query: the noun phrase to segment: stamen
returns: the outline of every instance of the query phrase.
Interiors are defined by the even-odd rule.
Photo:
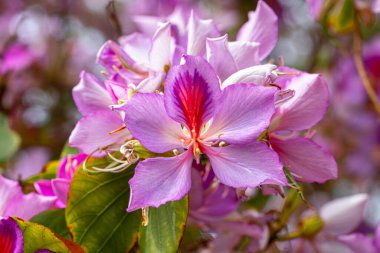
[[[126,127],[124,123],[122,126],[116,129],[111,131],[110,133],[109,131],[109,134],[113,134],[121,131],[124,129],[126,129]]]
[[[149,212],[149,207],[145,207],[143,208],[142,209],[142,226],[147,226],[149,222],[149,216],[148,218]]]
[[[107,71],[103,70],[101,70],[100,73],[106,77],[109,77],[109,73]]]
[[[275,105],[281,104],[282,103],[290,99],[295,96],[295,92],[296,91],[288,89],[290,90],[286,90],[278,92],[275,100]]]
[[[267,85],[267,86],[276,87],[280,90],[282,89],[280,85],[272,83],[268,84]]]
[[[224,147],[228,144],[226,142],[222,141],[218,143],[220,144],[217,146],[222,147]]]
[[[86,164],[88,160],[97,150],[93,152],[87,157],[83,163],[83,169],[88,173],[97,173],[104,172],[119,173],[129,168],[132,164],[136,163],[139,159],[139,155],[134,153],[133,147],[133,143],[134,142],[130,141],[120,147],[120,152],[122,155],[122,159],[119,159],[113,156],[109,151],[105,150],[103,151],[105,151],[107,155],[112,161],[109,165],[104,168],[100,168],[94,166],[90,169],[87,168]]]
[[[276,71],[276,74],[279,76],[285,76],[298,75],[301,73],[299,72],[284,72]]]
[[[173,149],[173,153],[175,156],[179,155],[179,150],[177,149]]]
[[[117,73],[119,70],[119,68],[115,65],[113,65],[112,67]]]

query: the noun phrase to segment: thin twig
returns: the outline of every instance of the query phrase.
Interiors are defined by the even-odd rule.
[[[116,12],[115,1],[113,0],[111,0],[108,4],[106,8],[107,12],[112,23],[115,29],[115,30],[117,37],[120,37],[122,34],[122,27],[119,19]]]
[[[362,81],[362,83],[377,113],[380,117],[380,104],[378,100],[377,95],[372,85],[368,76],[368,74],[365,68],[362,56],[362,40],[360,36],[360,34],[356,33],[353,36],[353,54],[356,67],[357,70]]]

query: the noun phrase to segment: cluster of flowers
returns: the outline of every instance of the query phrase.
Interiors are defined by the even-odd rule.
[[[176,12],[165,20],[144,23],[144,33],[135,33],[120,38],[119,42],[107,41],[98,52],[97,62],[104,68],[102,80],[87,72],[82,72],[80,82],[73,90],[74,100],[82,116],[70,136],[69,145],[78,149],[80,154],[66,156],[61,162],[55,179],[35,181],[34,186],[38,193],[23,194],[19,183],[0,177],[0,191],[6,197],[0,203],[0,216],[16,216],[28,219],[44,210],[56,207],[65,208],[71,181],[76,170],[92,156],[107,156],[113,160],[106,168],[84,168],[99,172],[118,173],[130,168],[131,164],[136,164],[134,176],[129,182],[131,194],[127,212],[159,206],[171,201],[181,200],[188,193],[190,209],[189,216],[191,222],[220,234],[211,246],[217,253],[220,246],[231,250],[245,235],[257,239],[249,245],[249,251],[255,251],[265,248],[271,238],[267,224],[272,215],[249,211],[241,213],[236,212],[241,200],[260,186],[266,194],[282,194],[282,186],[287,186],[289,179],[304,182],[322,183],[337,177],[337,166],[333,156],[312,140],[313,128],[323,117],[329,104],[329,93],[326,82],[321,75],[307,73],[284,66],[281,58],[278,66],[264,62],[275,46],[277,39],[277,16],[265,2],[259,1],[256,11],[249,14],[249,19],[238,32],[236,41],[228,41],[228,34],[222,34],[212,20],[202,20],[192,13],[180,15]],[[307,252],[319,242],[322,250],[347,247],[356,252],[360,252],[355,242],[360,239],[368,252],[379,252],[380,232],[378,227],[375,239],[360,233],[352,233],[360,224],[367,199],[366,194],[361,194],[331,202],[321,207],[317,221],[324,225],[313,225],[314,230],[302,238],[313,238],[309,241],[299,239],[291,242],[302,252]],[[21,230],[13,219],[5,218],[0,220],[0,241],[11,248],[5,248],[5,252],[19,252],[23,240]],[[141,160],[132,148],[136,142],[156,155]],[[316,216],[305,213],[303,221],[315,222]],[[122,153],[122,158],[115,158],[114,152]],[[225,220],[226,215],[234,218]]]

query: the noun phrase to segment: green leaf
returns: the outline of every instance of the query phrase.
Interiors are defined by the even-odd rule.
[[[60,157],[61,159],[70,154],[72,155],[76,155],[79,154],[79,150],[73,147],[68,146],[68,144],[66,144],[63,149],[60,155]]]
[[[139,245],[142,252],[153,252],[157,253],[161,252],[166,253],[177,252],[184,231],[188,213],[188,198],[186,197],[179,201],[170,202],[157,208],[149,208],[148,221],[148,226],[141,226],[140,231]]]
[[[33,217],[30,221],[44,226],[51,229],[53,231],[64,238],[68,239],[72,239],[70,237],[69,231],[66,224],[65,215],[65,210],[63,209],[51,209],[53,210],[48,210],[37,215]]]
[[[122,173],[102,173],[94,175],[90,175],[84,172],[83,168],[78,169],[74,176],[70,187],[68,201],[66,211],[66,218],[67,224],[75,242],[81,245],[89,253],[97,252],[110,253],[126,252],[133,247],[137,239],[138,230],[141,223],[141,216],[139,212],[126,213],[126,209],[129,202],[130,190],[128,182],[133,175],[134,168],[132,166]],[[90,162],[87,166],[93,166]]]
[[[7,160],[10,157],[16,152],[20,144],[20,139],[18,135],[14,131],[10,129],[8,122],[8,120],[5,115],[0,113],[0,140],[1,138],[0,145],[0,162]]]
[[[83,249],[79,246],[70,241],[63,238],[53,232],[49,229],[41,225],[23,220],[15,217],[13,218],[18,224],[21,229],[23,234],[24,244],[24,253],[33,253],[40,249],[47,249],[54,252],[67,253],[75,252],[78,253],[84,253]]]

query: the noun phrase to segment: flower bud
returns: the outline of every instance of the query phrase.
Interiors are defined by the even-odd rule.
[[[258,85],[265,85],[271,83],[273,83],[277,77],[277,73],[275,71],[277,68],[277,66],[270,64],[266,64],[264,65],[259,65],[243,69],[233,74],[226,79],[222,84],[222,89],[223,89],[230,85],[238,83],[252,83]]]

